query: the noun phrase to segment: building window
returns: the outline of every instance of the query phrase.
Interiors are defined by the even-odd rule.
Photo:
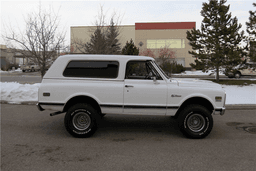
[[[96,78],[117,78],[118,74],[118,70],[119,64],[117,61],[70,61],[63,73],[64,76],[67,77],[77,77]]]
[[[166,47],[169,48],[185,48],[185,39],[153,39],[155,40],[151,39],[153,40],[147,40],[147,48],[150,49],[158,49]]]

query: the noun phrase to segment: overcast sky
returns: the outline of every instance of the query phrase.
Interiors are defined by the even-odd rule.
[[[84,1],[57,1],[47,1],[43,0],[39,1],[34,0],[32,1],[15,1],[11,0],[5,1],[1,0],[1,33],[4,33],[4,25],[10,25],[14,28],[24,30],[24,21],[28,13],[36,12],[40,3],[41,3],[42,8],[49,9],[50,5],[60,18],[60,27],[66,31],[66,41],[68,45],[70,41],[70,26],[91,26],[95,20],[101,5],[108,16],[110,16],[114,11],[122,16],[121,25],[133,25],[137,22],[184,22],[188,21],[192,22],[196,22],[196,28],[200,28],[202,18],[200,14],[203,2],[208,2],[208,0],[192,0],[180,1],[176,0],[160,1]],[[230,11],[233,17],[236,16],[238,20],[243,26],[242,28],[245,30],[245,22],[247,22],[249,17],[249,10],[256,11],[252,4],[256,0],[228,0],[226,4],[230,4]],[[2,37],[0,40],[0,44],[4,44]]]

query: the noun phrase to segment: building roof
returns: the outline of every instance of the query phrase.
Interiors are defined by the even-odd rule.
[[[152,23],[135,23],[135,30],[152,30],[156,29],[154,30],[169,29],[192,29],[196,27],[196,22],[156,22]]]

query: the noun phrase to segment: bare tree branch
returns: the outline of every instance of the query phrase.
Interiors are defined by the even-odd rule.
[[[29,52],[29,60],[39,65],[41,72],[42,78],[50,64],[58,57],[58,51],[65,48],[65,31],[59,32],[59,19],[58,15],[54,15],[54,12],[50,11],[43,11],[39,5],[38,13],[32,13],[28,14],[28,16],[25,20],[26,29],[18,35],[13,29],[9,29],[9,32],[4,35],[5,40],[18,44],[21,50]]]

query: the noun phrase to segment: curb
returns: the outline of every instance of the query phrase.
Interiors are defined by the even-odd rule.
[[[227,111],[228,110],[256,110],[256,104],[227,104],[229,105],[225,105]],[[2,100],[1,99],[0,104],[7,104],[22,105],[35,105],[39,102],[35,101],[29,101],[15,102],[11,102]]]

